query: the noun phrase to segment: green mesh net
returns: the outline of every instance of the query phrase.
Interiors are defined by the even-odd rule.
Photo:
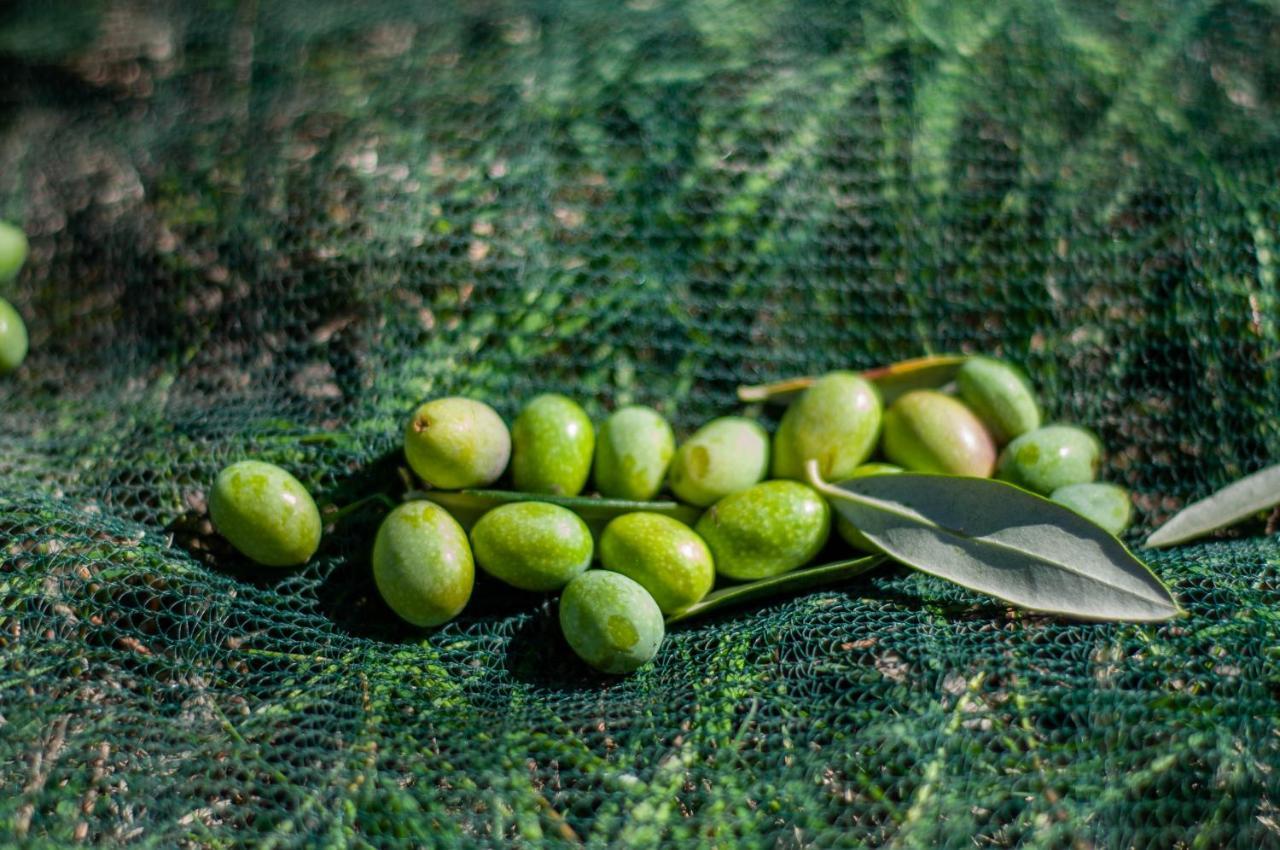
[[[1109,447],[1104,477],[1135,490],[1138,541],[1182,504],[1280,457],[1280,11],[1273,3],[841,2],[832,0],[400,3],[329,0],[32,0],[0,8],[0,217],[22,224],[33,242],[28,267],[0,292],[29,318],[32,355],[0,392],[0,844],[167,847],[561,846],[1255,848],[1280,844],[1280,543],[1259,523],[1207,543],[1149,555],[1191,615],[1164,625],[1077,624],[1022,613],[926,576],[886,569],[841,588],[776,600],[671,631],[655,664],[624,680],[589,674],[558,636],[554,602],[482,583],[462,618],[428,635],[399,626],[373,590],[368,559],[380,508],[353,512],[300,571],[253,570],[209,532],[204,491],[224,463],[250,456],[285,465],[327,505],[400,490],[399,430],[416,401],[453,392],[490,400],[507,418],[535,391],[567,392],[598,418],[625,401],[656,405],[684,432],[735,407],[735,385],[950,351],[1007,356],[1032,374],[1051,417],[1092,427]]]

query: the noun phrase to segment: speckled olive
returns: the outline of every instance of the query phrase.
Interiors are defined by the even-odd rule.
[[[696,431],[676,452],[668,476],[668,483],[673,493],[681,500],[700,507],[709,506],[725,496],[753,485],[765,477],[769,461],[769,437],[762,427],[752,420],[742,417],[723,417],[709,422]]]
[[[255,562],[267,566],[294,566],[307,562],[318,548],[321,537],[321,519],[314,500],[302,484],[287,471],[273,464],[257,461],[241,461],[224,468],[217,476],[208,500],[210,516],[215,527],[237,550]]]
[[[571,581],[560,597],[559,620],[564,637],[576,654],[591,666],[603,672],[615,674],[630,673],[649,662],[657,653],[665,633],[662,613],[651,595],[638,583],[620,573],[604,570],[590,570]]]
[[[504,422],[492,408],[482,402],[460,397],[447,397],[425,403],[416,410],[406,428],[404,439],[404,451],[409,465],[422,480],[433,487],[444,489],[457,489],[486,486],[498,479],[506,468],[511,449],[510,434]]]
[[[597,436],[595,460],[595,482],[600,493],[606,497],[644,501],[653,499],[660,489],[674,453],[674,435],[669,424],[656,410],[641,406],[628,406],[615,411],[602,425]]]
[[[881,424],[882,408],[878,392],[870,382],[853,372],[835,371],[821,377],[787,408],[774,437],[772,473],[775,478],[803,479],[806,460],[817,459],[823,479],[836,481],[844,479],[869,456],[875,445]]]
[[[688,526],[670,517],[647,512],[636,512],[617,517],[606,526],[601,538],[600,551],[601,562],[605,569],[620,573],[636,581],[650,593],[664,613],[670,613],[697,602],[711,590],[715,576],[714,562],[707,544]]]
[[[1100,461],[1101,445],[1095,436],[1081,428],[1065,425],[1052,425],[1037,429],[1015,439],[1006,446],[1000,456],[997,472],[998,478],[1046,496],[1065,486],[1089,482],[1095,478]]]
[[[28,337],[25,325],[20,315],[10,303],[0,297],[0,375],[17,369],[24,360],[28,350]]]
[[[879,547],[874,544],[851,523],[841,515],[833,512],[836,530],[840,537],[856,549],[872,553],[880,551]],[[899,473],[905,471],[900,467],[895,465],[882,463],[870,463],[859,466],[849,477],[849,479]]]
[[[595,433],[593,424],[581,406],[563,395],[545,393],[529,402],[516,419],[512,428],[512,478],[515,489],[526,492],[574,496],[581,492],[589,476],[595,447]]]
[[[1123,488],[1114,484],[1089,482],[1064,486],[1052,492],[1051,499],[1067,507],[1114,535],[1122,534],[1129,525],[1132,515],[1132,503],[1128,492]]]
[[[1010,364],[988,357],[976,356],[968,359],[961,367],[956,378],[960,398],[984,424],[998,445],[1003,445],[1011,440],[1040,426],[1042,413],[1029,383],[1023,374]]]
[[[383,521],[376,535],[372,558],[373,575],[380,594],[392,610],[404,620],[416,626],[427,627],[443,624],[461,612],[470,598],[474,581],[474,561],[466,535],[456,521],[442,507],[426,501],[413,501],[397,506]]]
[[[937,391],[919,390],[902,395],[885,413],[882,440],[883,455],[891,462],[913,471],[989,478],[995,465],[996,449],[993,439],[980,420],[958,400]]]
[[[696,530],[711,550],[717,573],[727,578],[745,580],[762,578],[782,574],[805,564],[821,550],[829,535],[831,520],[829,507],[821,495],[807,485],[792,481],[767,481],[725,497],[709,509],[697,523]]]
[[[470,537],[475,561],[485,572],[517,588],[538,592],[558,590],[590,566],[594,548],[592,536],[584,521],[566,508],[541,502],[517,502],[500,506],[486,513],[472,528]]]
[[[25,262],[28,252],[28,242],[25,234],[21,229],[7,222],[0,221],[0,281],[6,281],[16,276]]]

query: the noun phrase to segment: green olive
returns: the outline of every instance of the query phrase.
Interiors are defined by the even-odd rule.
[[[28,241],[24,232],[19,228],[7,222],[0,221],[0,281],[7,281],[16,276],[25,262],[28,252]]]
[[[517,502],[500,506],[484,514],[471,529],[471,543],[476,563],[487,573],[517,588],[538,592],[558,590],[590,566],[594,547],[591,533],[584,521],[567,508],[540,502]]]
[[[831,526],[830,510],[824,498],[808,485],[792,481],[767,481],[725,497],[709,509],[697,523],[696,530],[711,550],[717,573],[729,579],[747,580],[779,575],[801,566],[813,558],[826,543]]]
[[[975,356],[967,360],[961,367],[956,377],[959,396],[985,425],[998,445],[1003,445],[1014,438],[1038,428],[1041,422],[1041,411],[1030,384],[1021,372],[1009,364],[989,357]]]
[[[993,439],[980,420],[958,400],[937,391],[917,390],[905,394],[892,404],[885,414],[882,441],[885,458],[911,471],[989,478],[995,465],[996,449]]]
[[[669,424],[656,410],[641,406],[628,406],[615,411],[602,425],[597,436],[595,460],[595,481],[598,489],[604,497],[643,501],[652,500],[659,491],[674,453],[674,435]]]
[[[563,395],[545,394],[532,399],[516,419],[512,428],[512,476],[515,489],[525,492],[575,496],[581,492],[589,476],[595,447],[595,432],[591,421],[581,406]]]
[[[406,428],[404,439],[404,451],[410,467],[427,484],[440,489],[461,489],[487,486],[499,478],[506,468],[511,449],[510,435],[504,422],[492,408],[482,402],[460,397],[447,397],[425,403],[416,410]]]
[[[392,610],[404,620],[416,626],[427,627],[443,624],[460,614],[470,598],[474,581],[474,562],[466,535],[456,521],[441,507],[428,501],[411,501],[398,506],[383,521],[376,535],[372,557],[373,576],[380,594]]]
[[[28,350],[28,337],[25,325],[20,315],[10,303],[0,297],[0,375],[16,370],[24,360]]]
[[[773,474],[774,478],[803,479],[806,460],[817,459],[822,478],[835,481],[843,480],[870,455],[875,446],[881,423],[882,408],[878,392],[870,382],[853,372],[835,371],[821,377],[790,405],[784,414],[773,440]]]
[[[997,472],[998,478],[1043,495],[1048,495],[1065,486],[1090,482],[1095,478],[1101,458],[1101,444],[1095,436],[1081,428],[1065,425],[1053,425],[1043,427],[1014,439],[1003,451],[1000,457]]]
[[[1120,535],[1128,528],[1132,515],[1132,502],[1126,489],[1113,484],[1089,482],[1064,486],[1053,491],[1051,499],[1069,508],[1113,535]]]
[[[716,419],[699,428],[676,452],[668,476],[668,483],[673,493],[681,500],[700,507],[708,506],[729,494],[749,487],[763,479],[768,469],[769,453],[769,437],[761,426],[748,418],[731,416]]]
[[[711,590],[715,576],[714,561],[706,543],[688,526],[672,518],[650,512],[636,512],[617,517],[606,526],[601,538],[600,551],[601,562],[605,569],[620,573],[636,581],[652,595],[663,613],[670,613],[699,601]]]
[[[224,468],[215,480],[208,502],[211,519],[218,532],[246,557],[264,566],[294,566],[307,562],[318,548],[321,537],[321,519],[314,500],[303,485],[287,471],[275,465],[258,461],[241,461]]]
[[[837,512],[834,516],[837,533],[848,543],[856,549],[872,553],[881,551],[879,547],[867,538],[851,523]],[[901,467],[892,464],[876,463],[870,463],[860,466],[854,470],[850,478],[857,478],[900,473],[904,471]]]
[[[638,583],[620,573],[604,570],[589,570],[571,581],[560,598],[559,619],[566,640],[577,655],[599,671],[615,674],[630,673],[649,662],[657,653],[665,633],[662,613],[651,595]]]

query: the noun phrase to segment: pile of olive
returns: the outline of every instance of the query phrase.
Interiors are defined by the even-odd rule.
[[[517,491],[563,498],[580,495],[591,479],[600,497],[644,503],[667,487],[680,501],[706,511],[691,525],[640,504],[612,518],[597,536],[580,515],[560,504],[526,498],[499,505],[478,516],[455,516],[433,500],[406,501],[386,515],[373,543],[372,570],[380,594],[397,615],[418,627],[438,626],[461,613],[471,596],[476,568],[524,592],[560,592],[559,619],[566,641],[585,662],[607,673],[629,673],[654,657],[664,636],[664,617],[697,603],[717,582],[772,577],[806,565],[827,544],[833,513],[822,495],[800,480],[806,460],[816,459],[826,480],[911,471],[1000,478],[1065,504],[1114,534],[1129,523],[1130,499],[1122,488],[1094,482],[1102,447],[1093,435],[1070,425],[1041,426],[1041,410],[1025,378],[1008,364],[975,356],[959,367],[952,392],[911,390],[884,409],[876,386],[855,372],[833,372],[814,381],[787,409],[772,439],[755,421],[740,417],[721,417],[696,430],[678,449],[670,424],[654,409],[632,405],[617,410],[596,428],[580,405],[561,395],[540,395],[525,406],[510,429],[488,404],[461,397],[438,398],[417,408],[404,431],[404,453],[409,467],[434,492],[488,487],[508,472]],[[318,547],[322,525],[314,502],[297,480],[279,467],[247,460],[220,473],[209,502],[213,523],[241,552],[265,565],[286,565],[306,562]],[[836,530],[854,548],[873,551],[874,545],[842,520]],[[884,460],[869,463],[877,449]]]

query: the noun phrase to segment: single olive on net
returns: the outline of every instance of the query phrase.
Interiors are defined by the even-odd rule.
[[[1079,427],[1067,425],[1050,425],[1022,435],[1008,444],[1000,455],[996,473],[998,478],[1046,496],[1063,487],[1092,481],[1096,476],[1101,459],[1102,444],[1093,434]]]
[[[322,528],[320,516],[314,500],[303,485],[287,471],[273,464],[249,460],[235,463],[222,470],[216,479],[209,497],[210,517],[217,531],[245,556],[262,565],[275,567],[296,566],[307,562],[319,547]]]
[[[731,416],[716,419],[702,426],[677,449],[668,474],[668,485],[677,498],[695,506],[706,507],[727,495],[745,489],[762,480],[767,473],[770,453],[769,436],[757,422],[743,417]]]
[[[737,580],[758,579],[781,574],[797,568],[811,560],[826,543],[831,525],[830,509],[825,499],[810,486],[799,482],[782,480],[764,482],[725,497],[708,510],[697,523],[696,530],[711,550],[718,575]]]
[[[1089,482],[1063,486],[1053,491],[1050,498],[1074,511],[1115,536],[1123,533],[1130,524],[1133,508],[1129,493],[1124,488],[1114,484],[1097,482]]]
[[[957,373],[956,380],[959,395],[967,407],[982,421],[998,445],[1003,445],[1022,434],[1035,430],[1041,424],[1041,410],[1027,377],[1010,364],[989,357],[975,356],[966,360]]]
[[[939,391],[919,390],[905,394],[890,406],[884,417],[882,444],[884,455],[891,462],[912,471],[988,478],[994,469],[996,458],[996,443],[979,418],[960,401]]]
[[[28,351],[28,336],[25,324],[21,316],[9,302],[0,297],[0,374],[8,373],[16,370],[23,363]]]
[[[544,394],[535,398],[526,405],[513,424],[511,465],[513,486],[519,491],[569,496],[579,495],[589,478],[595,447],[595,432],[593,424],[584,409],[571,399],[559,394]]]
[[[834,517],[835,525],[838,535],[854,548],[869,553],[875,553],[882,550],[869,539],[842,515],[836,513]],[[900,473],[904,471],[901,467],[892,464],[880,463],[867,463],[855,469],[849,478],[857,478]]]
[[[715,577],[713,557],[706,543],[688,526],[672,518],[649,512],[635,512],[618,517],[605,526],[600,545],[600,557],[603,568],[625,575],[639,583],[651,594],[664,613],[670,613],[698,602],[712,589]]]
[[[881,424],[882,407],[879,393],[870,382],[853,372],[837,371],[823,376],[802,393],[786,410],[773,439],[772,475],[777,478],[802,480],[805,462],[810,459],[818,460],[821,473],[826,480],[842,480],[867,459],[875,447]]]
[[[381,596],[395,613],[410,624],[421,627],[437,626],[451,620],[463,610],[470,598],[474,581],[473,555],[465,533],[455,519],[442,507],[427,501],[412,501],[398,506],[384,519],[376,535],[372,556],[372,566],[375,583]]]
[[[564,637],[575,653],[593,668],[610,674],[624,674],[632,672],[651,661],[657,653],[665,634],[663,615],[653,597],[638,583],[622,574],[606,570],[589,570],[571,581],[562,594],[559,606],[559,620]]]
[[[404,450],[407,461],[415,474],[430,486],[443,489],[458,489],[487,486],[497,480],[506,469],[511,450],[511,436],[503,420],[489,405],[468,398],[448,397],[426,402],[416,410],[405,429]]]
[[[654,409],[642,406],[628,406],[615,411],[601,426],[597,435],[595,461],[595,483],[601,494],[606,497],[644,501],[653,499],[661,488],[675,450],[674,434],[668,422]]]
[[[498,507],[484,514],[472,528],[470,538],[475,561],[485,572],[516,588],[537,592],[557,591],[590,566],[594,550],[593,538],[587,525],[580,517],[566,508],[541,502],[518,502]]]
[[[0,282],[11,280],[18,274],[25,262],[29,249],[27,237],[21,229],[8,222],[0,221]]]

